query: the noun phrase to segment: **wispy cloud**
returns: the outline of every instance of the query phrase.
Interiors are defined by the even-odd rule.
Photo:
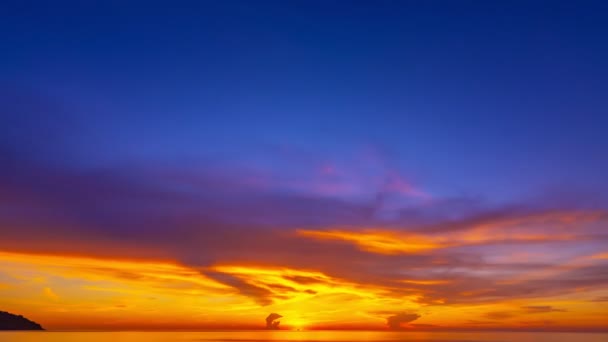
[[[538,305],[536,306],[527,306],[521,307],[528,313],[538,313],[557,312],[566,312],[567,310],[551,307],[553,306],[545,305]]]

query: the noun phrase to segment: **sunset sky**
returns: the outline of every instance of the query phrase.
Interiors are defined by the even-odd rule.
[[[24,315],[50,330],[263,329],[268,313],[280,313],[284,329],[533,330],[608,331],[608,2],[600,1],[78,1],[5,1],[0,4],[0,310]]]

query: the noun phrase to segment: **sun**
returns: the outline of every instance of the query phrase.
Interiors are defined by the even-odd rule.
[[[305,320],[300,318],[289,319],[289,325],[291,328],[291,330],[297,330],[295,331],[305,330],[305,329],[308,324],[309,323]]]

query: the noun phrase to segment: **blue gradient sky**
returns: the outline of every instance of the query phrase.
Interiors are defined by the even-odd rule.
[[[602,42],[608,31],[604,18],[606,6],[600,2],[512,2],[500,4],[485,2],[328,2],[187,2],[168,8],[161,2],[65,2],[31,3],[18,1],[5,3],[0,26],[4,33],[1,69],[3,88],[49,98],[65,110],[75,130],[55,121],[71,155],[66,161],[80,166],[119,163],[135,159],[162,163],[214,159],[250,163],[282,173],[295,172],[275,150],[289,149],[321,159],[342,160],[365,149],[377,149],[431,192],[441,196],[468,194],[498,201],[509,201],[551,188],[593,189],[602,184],[608,171],[606,96],[608,46]],[[24,125],[17,129],[28,130],[28,118],[21,118]],[[40,148],[58,143],[45,141]],[[3,124],[3,131],[15,129]]]

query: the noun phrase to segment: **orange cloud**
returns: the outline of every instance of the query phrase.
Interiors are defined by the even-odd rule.
[[[608,252],[604,253],[602,253],[596,254],[590,257],[593,259],[598,259],[603,260],[608,259]]]
[[[604,211],[584,212],[572,211],[574,212],[550,212],[512,217],[492,219],[479,222],[474,222],[455,229],[440,227],[426,232],[420,229],[416,233],[406,230],[364,229],[347,230],[343,229],[311,230],[300,229],[296,231],[298,236],[324,241],[340,241],[354,244],[360,249],[367,252],[391,255],[425,253],[444,248],[497,243],[572,241],[583,237],[576,228],[583,227],[588,224],[605,220],[608,216]]]
[[[310,230],[298,230],[297,235],[305,237],[320,240],[332,240],[353,243],[363,250],[375,253],[386,254],[390,255],[399,254],[422,253],[431,251],[445,246],[435,241],[431,238],[421,235],[406,233],[399,233],[391,231],[371,231],[373,230],[359,231],[331,230],[326,231]]]
[[[488,291],[478,279],[469,284],[455,277],[450,279],[408,278],[392,283],[361,283],[316,270],[265,265],[219,264],[197,269],[167,261],[137,260],[116,260],[87,257],[61,256],[0,252],[0,274],[7,280],[0,303],[3,308],[24,314],[52,329],[122,329],[129,328],[148,329],[263,328],[267,312],[280,312],[284,317],[282,324],[285,328],[310,328],[339,329],[345,328],[386,329],[386,318],[401,312],[419,312],[421,317],[416,318],[417,324],[408,324],[413,329],[439,329],[446,326],[453,328],[466,326],[468,321],[483,321],[495,316],[492,312],[507,312],[534,313],[535,317],[548,318],[564,324],[601,326],[602,315],[590,300],[583,303],[552,299],[539,300],[540,305],[497,298],[480,304],[474,301]],[[454,305],[448,300],[419,301],[421,297],[431,293],[444,294],[461,289],[460,285],[479,287],[467,297],[471,302],[462,301]],[[485,328],[516,327],[518,322],[511,318],[508,322],[482,324]],[[396,327],[415,317],[395,317],[392,327]],[[407,295],[399,284],[417,289]],[[594,298],[605,296],[605,292],[597,291]],[[586,322],[573,320],[573,316],[585,318]]]
[[[401,280],[401,282],[410,284],[423,285],[436,285],[447,284],[451,282],[448,280],[419,280],[409,279],[407,280]]]
[[[167,260],[135,259],[121,260],[101,257],[0,252],[0,307],[24,314],[52,329],[94,329],[263,328],[268,312],[278,312],[285,316],[281,325],[287,328],[353,328],[386,329],[386,318],[404,312],[421,314],[411,329],[456,329],[466,327],[502,328],[535,327],[529,319],[519,319],[518,315],[534,315],[534,319],[551,320],[562,327],[601,327],[606,316],[592,299],[607,297],[605,252],[600,249],[564,249],[560,252],[579,252],[571,255],[553,253],[552,245],[540,250],[531,240],[552,241],[564,234],[572,235],[572,239],[564,241],[578,247],[588,230],[587,226],[602,218],[592,215],[554,213],[467,223],[456,227],[446,224],[442,229],[419,229],[415,232],[381,229],[326,229],[286,231],[259,230],[249,240],[243,231],[215,235],[199,248],[213,257],[201,261],[186,254],[190,263]],[[518,250],[515,258],[488,258],[503,253],[507,256]],[[484,244],[493,244],[489,255]],[[508,240],[506,247],[494,245]],[[556,226],[559,234],[551,234]]]
[[[50,288],[49,287],[45,287],[43,290],[44,295],[51,300],[56,301],[60,300],[59,299],[59,296]]]

